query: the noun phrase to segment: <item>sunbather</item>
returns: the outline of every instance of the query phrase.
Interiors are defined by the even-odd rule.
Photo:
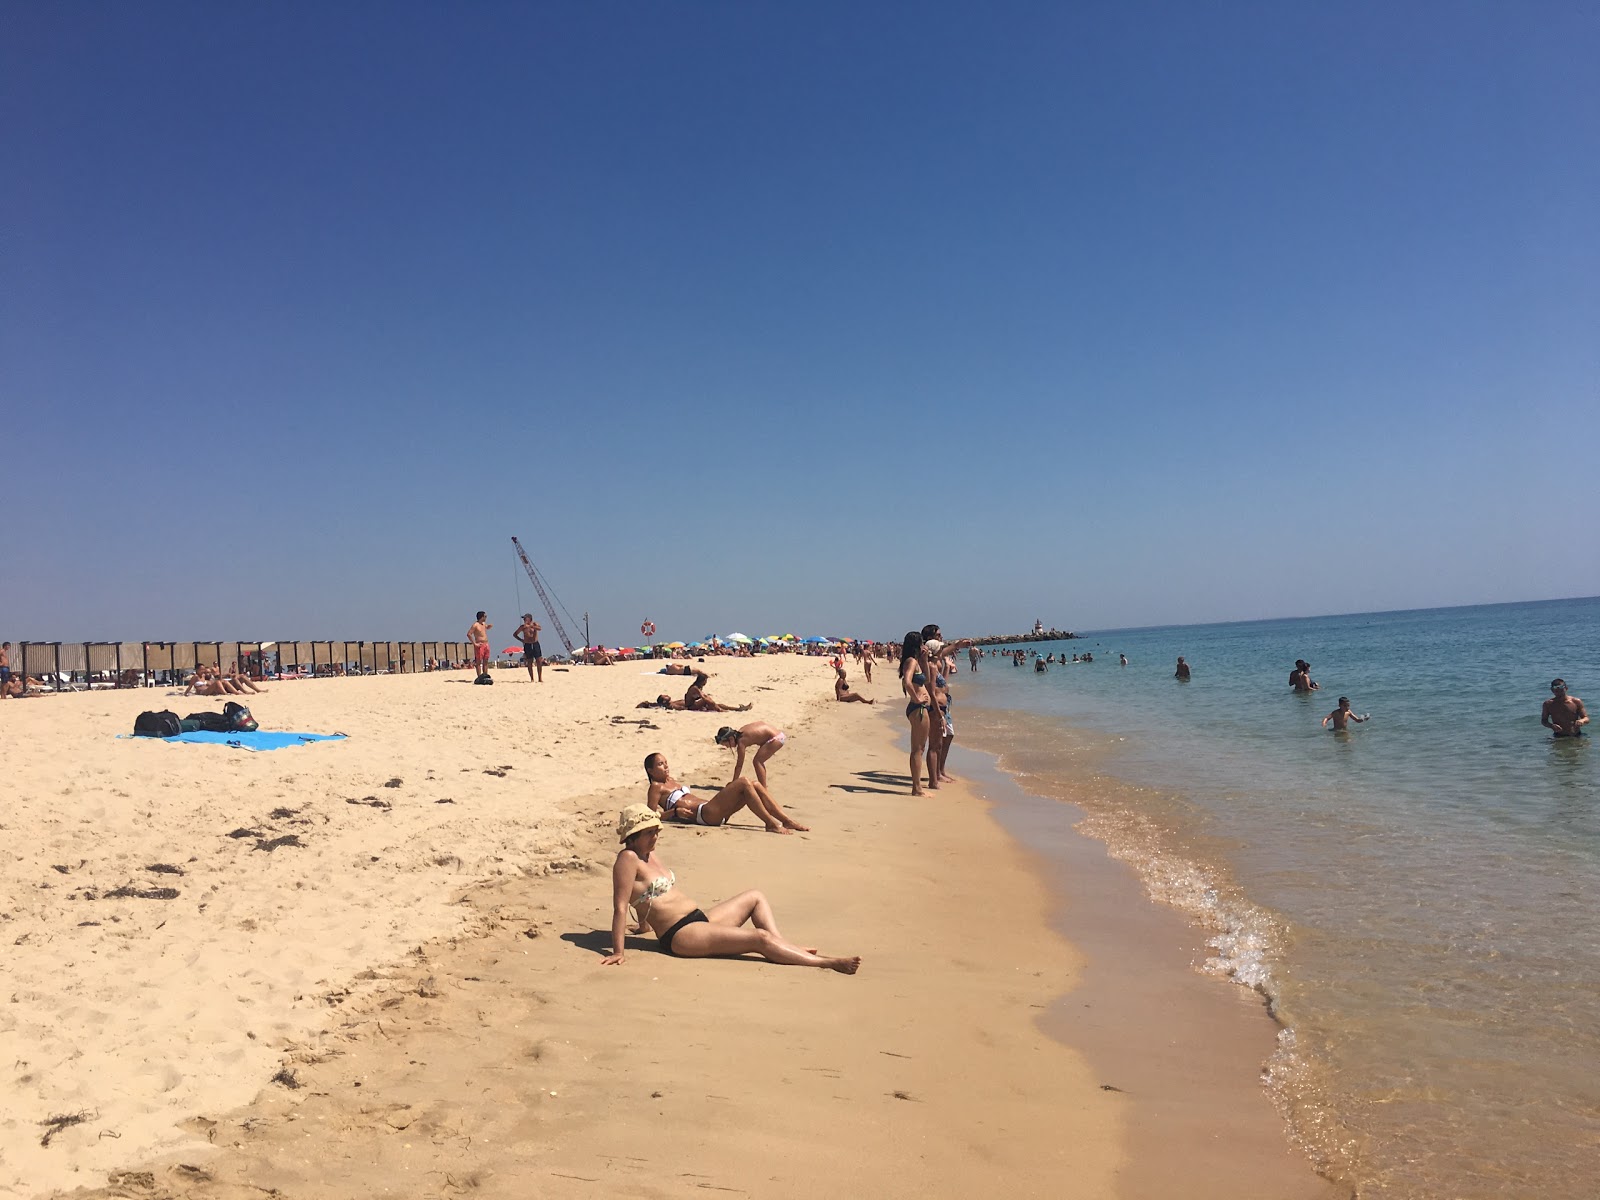
[[[664,819],[710,826],[721,826],[740,810],[746,808],[761,821],[768,831],[774,833],[807,832],[809,828],[792,820],[759,782],[738,778],[707,800],[701,800],[685,785],[672,778],[664,755],[654,752],[644,760],[648,780],[647,803],[652,811],[658,811]]]
[[[709,677],[704,671],[696,671],[695,681],[687,690],[684,697],[685,707],[693,711],[708,712],[719,712],[747,711],[753,708],[752,704],[737,706],[722,704],[711,697],[703,689]]]
[[[613,867],[612,953],[603,960],[603,965],[621,965],[625,960],[625,936],[630,930],[629,907],[637,914],[636,933],[648,926],[657,936],[664,952],[677,957],[736,956],[752,951],[773,963],[819,967],[850,975],[859,970],[859,956],[827,957],[782,938],[770,904],[762,893],[752,890],[703,910],[676,888],[675,877],[654,852],[661,830],[660,818],[645,805],[632,805],[621,813],[617,830],[623,846]]]
[[[836,702],[862,702],[871,704],[876,701],[860,695],[849,688],[844,668],[836,668],[836,678],[834,686]]]

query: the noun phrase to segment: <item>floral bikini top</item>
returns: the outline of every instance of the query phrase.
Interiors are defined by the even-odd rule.
[[[640,896],[632,902],[641,923],[645,920],[646,915],[652,902],[671,890],[675,885],[675,873],[669,869],[666,875],[660,876],[649,881]]]

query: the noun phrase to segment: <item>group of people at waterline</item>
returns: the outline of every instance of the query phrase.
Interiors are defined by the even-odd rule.
[[[770,903],[760,891],[749,891],[704,910],[678,888],[676,876],[657,851],[664,822],[674,821],[719,827],[742,809],[751,812],[770,832],[791,833],[808,829],[789,816],[772,794],[766,766],[787,741],[786,733],[767,722],[757,721],[741,727],[723,726],[714,737],[718,744],[736,752],[734,779],[705,800],[675,778],[664,755],[656,751],[645,758],[646,799],[621,811],[617,829],[621,846],[613,865],[612,953],[603,960],[607,966],[626,962],[626,936],[652,930],[666,953],[680,957],[704,957],[755,953],[774,963],[820,967],[851,975],[859,969],[860,956],[835,956],[790,941],[779,929]],[[899,659],[912,737],[910,768],[913,795],[924,795],[923,776],[930,791],[949,778],[943,767],[954,734],[949,679],[955,672],[955,654],[971,642],[944,643],[936,624],[905,637]],[[841,659],[834,659],[835,698],[843,703],[865,700],[850,689]],[[874,649],[857,654],[869,679]],[[742,777],[747,753],[756,779]]]

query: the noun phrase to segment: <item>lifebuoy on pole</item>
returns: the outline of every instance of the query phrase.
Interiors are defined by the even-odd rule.
[[[656,631],[656,625],[651,621],[647,619],[642,623],[640,628],[641,634],[647,638],[653,637]]]

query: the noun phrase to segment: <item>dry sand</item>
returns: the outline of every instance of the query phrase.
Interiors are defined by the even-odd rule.
[[[249,702],[264,727],[349,733],[349,741],[267,753],[111,739],[143,707],[220,708],[146,689],[3,703],[0,746],[11,785],[0,834],[8,1003],[0,1008],[0,1191],[20,1196],[81,1187],[105,1196],[414,1195],[701,1195],[708,1189],[756,1196],[970,1194],[1133,1196],[1182,1178],[1183,1162],[1128,1172],[1128,1130],[1147,1127],[1137,1096],[1103,1089],[1102,1062],[1044,1034],[1037,1020],[1081,975],[1083,956],[1048,928],[1057,904],[1014,843],[963,788],[917,803],[906,794],[899,709],[832,703],[830,673],[819,659],[716,661],[712,694],[743,702],[793,735],[770,767],[775,794],[813,833],[780,838],[748,824],[721,830],[669,827],[659,851],[702,905],[752,885],[768,892],[790,937],[866,960],[857,977],[751,962],[671,960],[637,939],[624,966],[603,968],[616,809],[644,797],[643,755],[659,748],[696,788],[726,781],[733,757],[710,742],[716,726],[751,718],[635,710],[633,702],[689,682],[642,677],[643,666],[548,671],[542,687],[504,670],[493,689],[472,687],[466,673],[283,683]],[[1252,1163],[1275,1120],[1259,1092],[1249,1113],[1216,1112],[1211,1137],[1238,1140],[1234,1196],[1280,1196],[1283,1178],[1311,1179],[1295,1162]],[[126,885],[178,890],[175,899],[107,898]],[[887,671],[870,685],[856,686],[892,703],[899,689]],[[84,1115],[42,1144],[47,1117]],[[303,844],[255,848],[291,834]]]

